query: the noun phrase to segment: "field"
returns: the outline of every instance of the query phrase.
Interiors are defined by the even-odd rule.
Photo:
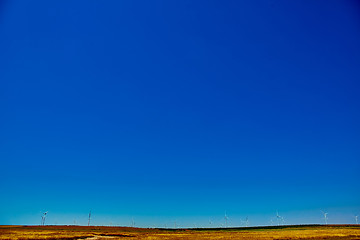
[[[41,239],[52,240],[61,239],[65,240],[80,239],[94,240],[127,239],[146,239],[150,240],[165,239],[169,240],[176,239],[201,239],[251,239],[267,240],[274,239],[282,240],[289,239],[309,239],[313,240],[322,239],[327,239],[332,240],[339,239],[343,240],[356,239],[360,239],[360,225],[329,225],[325,226],[317,225],[309,225],[307,226],[291,226],[269,227],[238,228],[224,229],[155,229],[133,228],[124,227],[66,226],[0,226],[0,240],[15,239],[21,240],[30,239]]]

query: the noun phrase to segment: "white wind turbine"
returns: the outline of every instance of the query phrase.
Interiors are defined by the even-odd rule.
[[[225,228],[229,227],[228,226],[228,221],[229,219],[226,213],[226,210],[225,212],[224,218],[225,220]]]
[[[358,215],[355,215],[355,221],[357,225],[358,223]]]
[[[249,221],[248,216],[247,216],[244,222],[244,226],[247,227],[249,227]]]
[[[91,216],[91,209],[88,216],[88,226],[90,226]]]
[[[174,222],[174,227],[175,229],[180,228],[181,228],[181,225],[177,220],[176,218]]]
[[[325,225],[329,224],[328,223],[328,216],[327,218],[328,213],[323,211],[321,211],[323,214],[324,218],[323,218],[325,222]]]
[[[270,220],[270,224],[273,225],[274,225],[274,221],[272,217]]]
[[[278,226],[282,224],[284,224],[284,218],[283,217],[279,215],[278,210],[276,213],[276,217],[278,225]]]
[[[41,220],[41,225],[45,225],[46,216],[48,212],[48,211],[44,212],[43,212]]]

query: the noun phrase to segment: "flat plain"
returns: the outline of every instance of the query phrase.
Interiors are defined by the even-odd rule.
[[[187,239],[192,240],[198,239],[202,240],[207,239],[220,239],[224,240],[229,239],[272,240],[309,239],[313,240],[322,239],[337,240],[335,239],[348,240],[360,239],[360,225],[299,225],[295,226],[258,227],[240,228],[214,229],[158,229],[136,228],[123,227],[87,226],[0,226],[0,240],[16,239],[21,240],[32,239],[55,240],[59,239],[64,240],[87,239],[87,240],[132,239],[149,239],[153,240],[162,239],[171,240],[179,239],[183,240]]]

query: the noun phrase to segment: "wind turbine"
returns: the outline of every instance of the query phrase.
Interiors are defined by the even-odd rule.
[[[329,224],[328,223],[328,216],[327,218],[328,213],[323,211],[320,211],[323,213],[324,217],[325,225]]]
[[[274,221],[272,217],[270,220],[270,224],[273,225],[274,225]]]
[[[249,225],[249,223],[248,216],[247,216],[244,222],[245,227],[248,227]]]
[[[46,216],[48,212],[48,211],[44,212],[43,212],[41,221],[41,225],[45,225],[45,222]]]
[[[88,226],[90,226],[91,214],[91,209],[88,216]]]
[[[358,222],[358,214],[357,216],[356,214],[355,219],[356,224],[360,224]]]
[[[282,224],[284,224],[284,218],[283,217],[279,215],[278,210],[276,213],[276,217],[278,224],[278,226]]]
[[[228,221],[229,219],[226,213],[226,210],[225,212],[224,218],[225,220],[225,228],[229,227],[228,226]]]
[[[135,223],[134,218],[132,218],[131,223],[131,227],[135,227]]]

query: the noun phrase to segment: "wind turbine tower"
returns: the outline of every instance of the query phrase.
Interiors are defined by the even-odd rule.
[[[245,227],[249,227],[249,221],[248,216],[247,216],[244,222],[245,223]]]
[[[282,222],[284,221],[282,216],[279,215],[278,210],[276,213],[276,217],[278,225],[278,226],[282,224],[280,223],[284,223]]]
[[[360,224],[358,222],[358,214],[357,216],[356,214],[355,219],[356,224]]]
[[[90,226],[91,214],[91,210],[90,210],[88,218],[88,226]]]
[[[41,225],[45,225],[46,216],[48,212],[49,211],[47,211],[43,213],[42,216],[41,221]]]
[[[327,212],[323,212],[322,210],[322,212],[324,216],[325,225],[329,224],[328,223],[328,216],[327,218],[328,213]]]
[[[225,228],[229,227],[228,226],[228,219],[229,219],[226,213],[226,211],[224,216],[225,222]]]
[[[274,225],[274,221],[271,217],[270,222],[271,223],[269,224]]]

